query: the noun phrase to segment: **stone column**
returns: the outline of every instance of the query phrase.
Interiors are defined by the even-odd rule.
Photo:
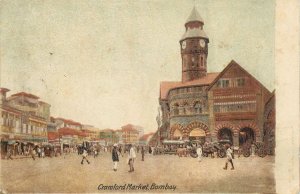
[[[237,134],[233,134],[233,145],[235,146],[239,146],[239,135]]]
[[[213,93],[214,92],[210,91],[208,93],[208,110],[209,114],[208,125],[211,136],[212,141],[217,141],[217,138],[215,132],[215,121],[213,105]]]

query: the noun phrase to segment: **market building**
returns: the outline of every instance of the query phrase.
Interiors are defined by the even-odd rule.
[[[204,30],[204,21],[201,17],[195,7],[191,13],[185,24],[185,32],[180,41],[182,64],[182,81],[163,81],[160,85],[160,91],[159,102],[162,113],[162,124],[152,138],[157,140],[157,144],[166,139],[213,141],[228,140],[237,146],[241,145],[247,142],[251,143],[264,140],[264,125],[267,126],[266,109],[274,110],[275,104],[275,100],[269,102],[274,95],[246,70],[243,67],[233,60],[228,64],[222,72],[207,72],[207,63],[209,39]],[[275,123],[275,116],[270,116]]]

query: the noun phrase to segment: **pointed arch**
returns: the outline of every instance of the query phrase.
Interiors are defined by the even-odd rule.
[[[182,135],[183,137],[184,134],[183,133],[184,129],[182,125],[178,124],[175,124],[171,126],[170,131],[170,135],[171,139],[175,139],[173,138],[180,132]],[[175,133],[175,136],[174,135]]]

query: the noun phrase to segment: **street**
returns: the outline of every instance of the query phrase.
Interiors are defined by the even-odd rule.
[[[274,157],[268,156],[264,158],[260,158],[256,156],[247,158],[242,157],[234,159],[235,170],[223,170],[226,158],[203,158],[202,162],[198,162],[196,158],[186,157],[180,158],[174,155],[162,155],[154,156],[145,154],[145,161],[141,161],[141,156],[139,153],[135,162],[135,170],[132,174],[128,172],[127,157],[120,156],[118,171],[113,171],[112,166],[111,153],[102,153],[98,157],[94,158],[91,156],[87,157],[91,163],[80,164],[82,157],[74,153],[65,157],[45,158],[36,158],[35,161],[30,158],[10,160],[1,160],[1,188],[8,193],[17,192],[25,193],[40,192],[70,193],[94,192],[166,192],[170,193],[175,192],[228,192],[275,193],[274,166]],[[126,185],[126,190],[121,190],[124,185]],[[152,186],[153,190],[149,190]],[[172,186],[176,186],[175,190]]]

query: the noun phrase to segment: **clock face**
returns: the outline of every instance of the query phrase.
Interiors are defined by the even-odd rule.
[[[183,41],[182,44],[182,49],[185,49],[186,47],[186,41]]]
[[[201,47],[205,47],[205,41],[202,39],[200,39],[199,43]]]

